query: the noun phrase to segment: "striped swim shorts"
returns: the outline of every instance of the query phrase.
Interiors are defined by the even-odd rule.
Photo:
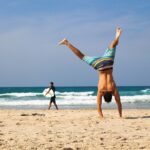
[[[107,48],[105,51],[104,55],[101,57],[96,57],[84,56],[82,60],[84,61],[95,69],[99,71],[105,70],[108,69],[112,69],[113,67],[115,54],[116,48]]]

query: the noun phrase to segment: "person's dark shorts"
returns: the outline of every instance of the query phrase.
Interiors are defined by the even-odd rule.
[[[51,97],[50,102],[53,103],[51,102],[55,103],[55,101],[56,97]]]

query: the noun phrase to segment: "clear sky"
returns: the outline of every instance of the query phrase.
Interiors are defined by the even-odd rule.
[[[150,0],[89,0],[0,0],[0,86],[43,86],[47,85],[49,81],[54,81],[57,86],[92,86],[96,86],[98,79],[98,73],[92,68],[85,63],[81,61],[64,46],[57,46],[58,41],[65,37],[84,53],[91,56],[101,56],[114,36],[116,27],[119,26],[124,30],[117,50],[114,68],[114,75],[117,85],[150,85],[150,5]]]

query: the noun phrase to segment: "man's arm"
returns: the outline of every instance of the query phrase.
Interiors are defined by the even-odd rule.
[[[51,88],[49,88],[49,89],[45,95],[45,96],[50,92]]]
[[[102,103],[102,99],[103,93],[99,91],[98,90],[97,97],[97,109],[101,119],[102,118],[103,118],[102,108],[101,107]]]
[[[122,116],[122,106],[119,93],[117,87],[115,86],[114,94],[115,100],[117,104],[119,115],[121,118]]]

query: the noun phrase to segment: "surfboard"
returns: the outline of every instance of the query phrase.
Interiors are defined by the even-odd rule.
[[[43,95],[46,97],[53,97],[54,95],[54,94],[53,90],[50,90],[50,92],[49,89],[50,88],[46,88],[45,90],[44,88]],[[45,94],[49,91],[49,92],[47,95]]]

